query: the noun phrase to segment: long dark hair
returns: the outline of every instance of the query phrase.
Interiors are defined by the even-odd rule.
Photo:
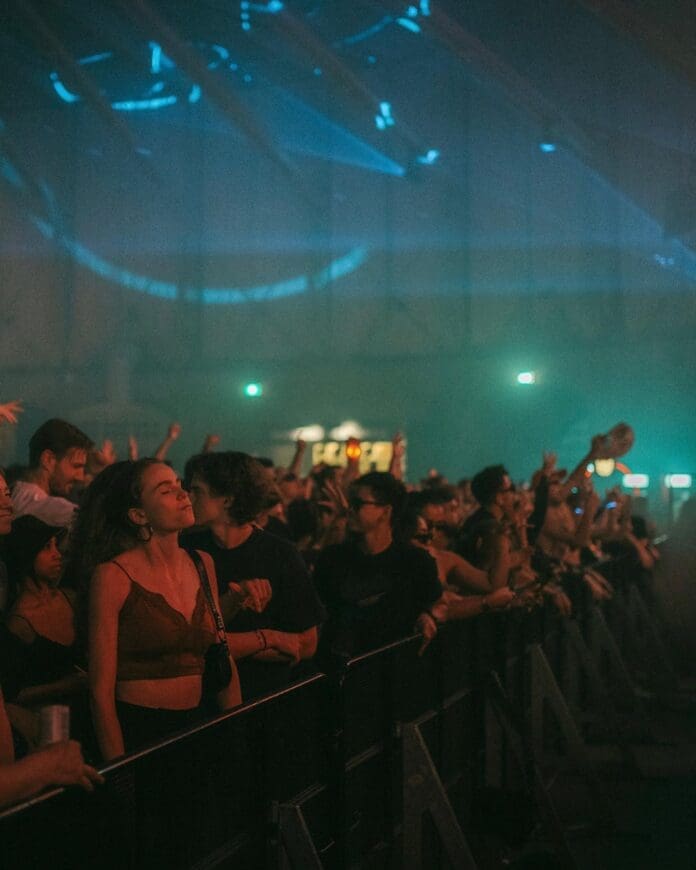
[[[87,590],[91,576],[97,566],[134,547],[142,541],[140,527],[133,523],[128,516],[128,510],[141,505],[143,475],[150,466],[160,464],[158,459],[144,458],[136,461],[123,461],[114,463],[102,471],[86,490],[71,531],[66,574],[78,589]]]

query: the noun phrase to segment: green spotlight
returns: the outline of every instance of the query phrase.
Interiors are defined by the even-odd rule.
[[[263,388],[261,384],[256,382],[249,382],[244,387],[244,395],[249,398],[260,398],[263,394]]]

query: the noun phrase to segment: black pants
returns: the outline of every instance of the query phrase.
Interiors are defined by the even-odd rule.
[[[180,731],[184,731],[197,725],[202,719],[200,708],[194,708],[186,710],[175,710],[145,707],[116,700],[116,709],[123,736],[126,752],[130,752],[158,742]]]

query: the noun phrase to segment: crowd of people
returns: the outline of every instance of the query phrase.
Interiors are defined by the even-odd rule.
[[[646,522],[632,511],[631,498],[616,489],[599,497],[587,466],[602,448],[599,435],[571,473],[557,467],[555,454],[546,454],[529,484],[515,485],[504,465],[493,465],[454,485],[433,470],[418,486],[402,481],[403,440],[395,435],[389,471],[359,471],[359,443],[350,439],[346,466],[318,465],[305,472],[306,444],[298,439],[290,467],[280,469],[267,459],[219,449],[219,438],[211,435],[179,474],[165,458],[181,427],[174,423],[152,457],[140,457],[132,439],[127,460],[118,460],[109,442],[97,448],[86,434],[64,420],[50,419],[30,437],[27,466],[7,468],[0,475],[0,807],[50,785],[75,784],[91,790],[101,779],[95,766],[199,723],[203,718],[280,689],[314,670],[335,668],[348,659],[413,634],[420,634],[423,655],[443,623],[516,607],[530,608],[545,603],[570,617],[578,594],[606,601],[625,578],[647,584],[660,553],[651,545]],[[70,707],[73,740],[41,745],[39,710],[50,704]],[[0,423],[13,425],[22,409],[19,403],[0,404]]]

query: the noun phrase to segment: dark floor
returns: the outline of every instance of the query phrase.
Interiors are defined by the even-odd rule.
[[[596,807],[583,780],[569,776],[560,777],[553,789],[557,805],[567,819],[588,819],[587,827],[577,832],[569,831],[568,840],[579,870],[657,870],[696,870],[696,696],[689,687],[688,691],[677,692],[660,702],[654,701],[647,706],[649,724],[655,743],[629,744],[637,765],[633,769],[622,762],[616,748],[608,744],[589,745],[589,751],[613,815],[611,830],[599,833],[592,811]]]

